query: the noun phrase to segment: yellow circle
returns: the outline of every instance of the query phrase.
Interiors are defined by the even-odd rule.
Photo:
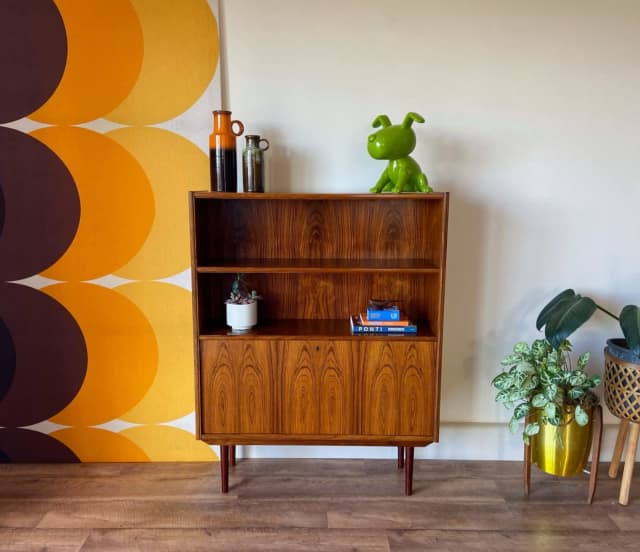
[[[68,405],[50,420],[56,423],[72,426],[88,426],[99,425],[118,418],[128,411],[144,397],[153,382],[158,364],[158,349],[153,329],[143,314],[133,302],[116,291],[97,285],[81,283],[64,283],[45,287],[40,290],[52,297],[68,310],[81,328],[87,348],[87,369],[85,378],[78,393]]]
[[[194,411],[195,405],[191,296],[189,291],[171,284],[154,282],[137,282],[120,286],[114,289],[137,306],[152,326],[158,348],[158,357],[157,370],[152,385],[138,403],[130,410],[119,417],[131,423],[148,424],[160,423],[183,417]]]
[[[174,118],[188,109],[203,93],[214,76],[219,56],[219,40],[216,20],[206,0],[130,0],[138,15],[144,38],[144,55],[138,80],[126,99],[104,118],[126,125],[145,125],[157,123]]]
[[[51,432],[50,436],[62,442],[74,452],[81,462],[144,462],[150,460],[140,446],[121,434],[98,428],[73,427]]]
[[[135,156],[149,179],[155,199],[155,218],[146,241],[137,253],[127,264],[115,271],[116,275],[129,279],[142,280],[160,279],[186,270],[190,266],[188,190],[207,189],[209,181],[208,156],[192,142],[181,136],[160,128],[134,127],[111,131],[105,135],[118,143]]]
[[[201,441],[196,440],[193,434],[179,428],[168,426],[156,426],[146,425],[126,429],[121,432],[123,436],[139,446],[152,461],[206,461],[217,460],[218,457],[209,445]]]

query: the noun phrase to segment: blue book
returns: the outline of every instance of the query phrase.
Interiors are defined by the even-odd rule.
[[[386,321],[393,321],[400,320],[401,312],[399,308],[394,306],[395,307],[388,307],[380,309],[367,308],[367,319],[371,321],[375,320]]]
[[[382,326],[362,325],[357,315],[350,317],[350,324],[352,333],[357,334],[391,334],[395,335],[412,334],[417,334],[417,327],[414,323],[407,326]]]

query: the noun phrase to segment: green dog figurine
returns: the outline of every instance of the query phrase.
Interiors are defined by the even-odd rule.
[[[414,150],[416,143],[415,131],[410,127],[414,121],[424,123],[424,118],[417,113],[409,112],[401,125],[391,125],[388,115],[378,115],[371,125],[375,128],[384,127],[368,137],[368,153],[375,159],[385,159],[390,161],[376,184],[369,190],[376,193],[385,192],[429,192],[433,191],[419,165],[409,154]]]

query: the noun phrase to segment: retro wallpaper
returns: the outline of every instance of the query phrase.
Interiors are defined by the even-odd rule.
[[[216,0],[1,0],[0,5],[0,335],[0,462],[140,461],[199,460],[216,459],[213,449],[194,438],[194,396],[187,190],[208,189],[207,139],[211,123],[211,110],[220,108],[219,43]]]

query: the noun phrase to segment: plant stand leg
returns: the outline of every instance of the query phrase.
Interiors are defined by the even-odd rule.
[[[228,493],[229,469],[229,445],[220,445],[220,458],[221,480],[221,493]]]
[[[404,467],[405,459],[404,460],[405,451],[405,447],[401,446],[397,446],[397,452],[398,460],[397,465],[398,469],[400,469]]]
[[[523,470],[523,474],[524,490],[526,495],[529,495],[530,489],[531,465],[531,448],[529,444],[524,444]]]
[[[618,471],[623,451],[628,429],[629,421],[625,419],[621,419],[611,462],[608,473],[610,478],[616,478]]]
[[[523,470],[523,474],[524,492],[528,497],[530,490],[531,464],[531,448],[529,444],[524,443]],[[524,423],[525,423],[525,427],[531,420],[531,416],[526,416]]]
[[[629,501],[630,487],[632,478],[640,430],[640,424],[633,422],[629,422],[630,424],[629,438],[626,455],[619,498],[619,504],[627,506]]]
[[[591,467],[590,481],[589,486],[588,504],[592,504],[596,489],[598,477],[599,463],[601,443],[602,436],[603,416],[601,405],[597,405],[594,411],[594,422],[595,426],[593,436]]]
[[[236,464],[236,446],[234,445],[229,445],[229,462],[230,466],[234,467]]]
[[[405,465],[405,495],[410,496],[412,493],[413,467],[414,453],[414,446],[405,447],[406,454]]]

